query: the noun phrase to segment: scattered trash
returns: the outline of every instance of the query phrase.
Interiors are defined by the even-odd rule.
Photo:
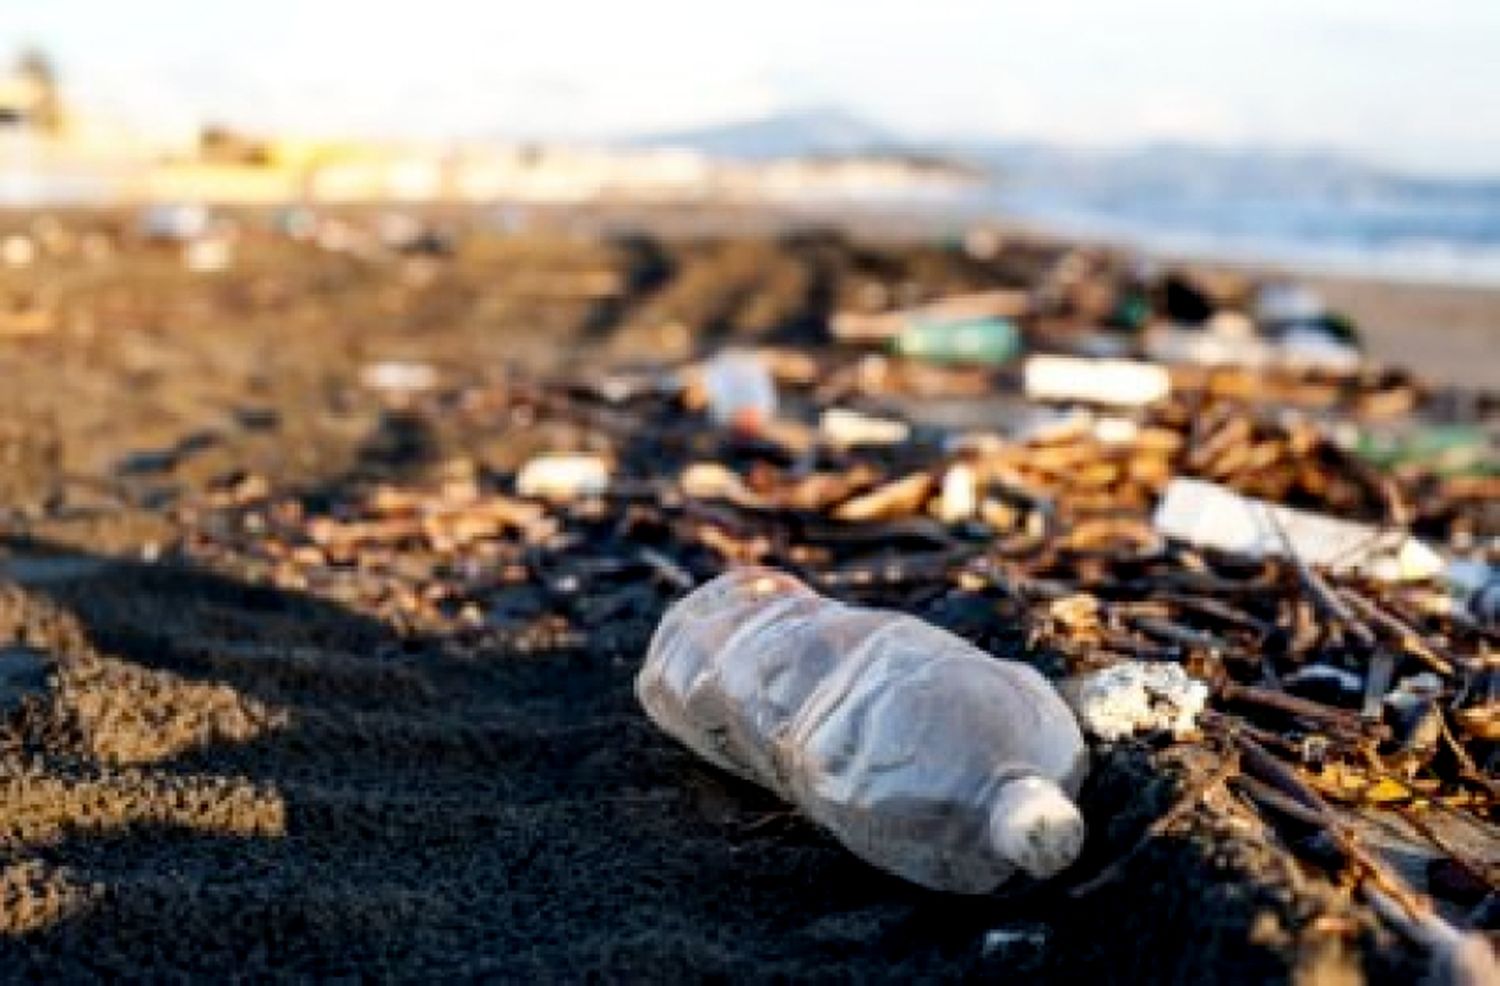
[[[757,353],[742,351],[725,351],[712,358],[701,370],[710,414],[715,423],[752,433],[764,428],[775,416],[777,407],[776,388],[766,361]]]
[[[1254,316],[1257,322],[1269,326],[1287,325],[1312,321],[1323,316],[1327,310],[1322,298],[1310,288],[1297,282],[1273,281],[1262,285],[1256,293],[1254,301]]]
[[[1182,363],[1206,366],[1233,366],[1247,369],[1274,368],[1299,371],[1316,370],[1345,375],[1356,373],[1365,363],[1363,353],[1351,340],[1349,331],[1332,321],[1298,322],[1278,326],[1272,335],[1265,335],[1247,315],[1225,309],[1216,313],[1200,325],[1191,327],[1169,324],[1154,325],[1144,335],[1144,350],[1150,358],[1166,363]]]
[[[1163,534],[1200,546],[1252,557],[1295,557],[1308,564],[1324,566],[1339,572],[1357,571],[1375,578],[1392,581],[1427,579],[1444,570],[1444,560],[1427,545],[1400,530],[1380,530],[1369,526],[1289,508],[1246,497],[1213,483],[1180,477],[1172,480],[1155,515],[1155,527]]]
[[[972,466],[960,463],[948,468],[944,474],[935,512],[941,521],[948,524],[955,524],[975,517],[979,508],[978,479]]]
[[[361,381],[366,388],[380,391],[412,393],[431,389],[437,382],[437,372],[430,364],[406,361],[381,361],[365,365],[361,371]]]
[[[911,427],[904,421],[870,415],[844,408],[829,408],[820,415],[820,430],[827,439],[834,443],[845,447],[899,445],[909,440],[911,436]]]
[[[1003,959],[1013,963],[1022,958],[1039,953],[1046,945],[1050,936],[1046,925],[1033,924],[991,929],[984,934],[981,944],[981,955],[987,959]]]
[[[0,241],[0,263],[12,268],[26,268],[31,266],[37,258],[37,250],[35,242],[30,237],[20,234],[11,234]]]
[[[207,208],[199,204],[186,203],[182,204],[155,204],[143,209],[139,219],[139,228],[142,236],[149,240],[184,243],[199,239],[208,234],[213,219]]]
[[[1462,560],[1452,560],[1444,568],[1444,576],[1452,597],[1457,604],[1459,610],[1485,629],[1500,629],[1500,570],[1485,563]]]
[[[1105,741],[1116,741],[1144,732],[1167,731],[1180,738],[1191,735],[1210,694],[1206,685],[1191,678],[1179,664],[1123,661],[1109,667],[1065,681],[1060,690],[1086,732]]]
[[[924,321],[911,324],[892,339],[892,349],[901,356],[943,363],[1004,364],[1019,354],[1021,344],[1020,331],[1012,320],[997,318],[979,318],[943,321]]]
[[[210,273],[223,271],[231,266],[233,259],[233,243],[226,237],[211,236],[192,240],[183,246],[183,260],[185,268],[196,273]]]
[[[520,496],[557,500],[569,500],[581,497],[600,495],[608,489],[610,468],[602,457],[590,455],[549,454],[529,460],[520,470],[516,479],[516,489]]]
[[[729,571],[680,601],[662,618],[637,681],[637,696],[655,723],[708,761],[769,788],[793,803],[867,861],[929,888],[964,893],[988,893],[1019,869],[1037,878],[1051,877],[1072,863],[1083,846],[1084,824],[1073,802],[1087,769],[1087,754],[1071,714],[1048,682],[1027,665],[993,659],[959,637],[901,613],[852,607],[820,597],[792,577],[761,567]],[[937,815],[953,820],[939,829],[929,823]]]
[[[83,374],[77,394],[110,394],[150,381],[153,413],[133,422],[43,420],[16,399],[0,445],[18,493],[8,511],[17,530],[113,530],[135,545],[86,572],[51,561],[0,559],[11,580],[44,576],[60,590],[11,601],[23,609],[127,585],[137,558],[245,581],[255,592],[214,592],[214,625],[278,658],[235,663],[247,675],[290,661],[292,690],[327,665],[299,649],[349,638],[264,619],[266,592],[296,594],[295,624],[341,625],[351,615],[394,661],[339,657],[340,678],[362,710],[395,697],[399,740],[372,723],[378,758],[410,757],[408,695],[427,709],[473,685],[464,668],[481,666],[487,688],[526,655],[612,668],[638,662],[666,606],[738,565],[792,570],[820,593],[882,610],[845,610],[887,628],[877,637],[818,637],[824,659],[886,646],[917,619],[971,641],[973,661],[1019,651],[1059,679],[1141,665],[1206,700],[1194,714],[1144,688],[1134,707],[1158,741],[1111,750],[1090,800],[1102,819],[1070,898],[1123,873],[1139,887],[1160,875],[1129,847],[1179,830],[1232,856],[1254,838],[1256,862],[1298,873],[1315,898],[1290,891],[1301,914],[1335,929],[1374,929],[1360,896],[1387,887],[1417,915],[1427,894],[1456,922],[1491,925],[1497,911],[1483,833],[1494,813],[1500,682],[1493,670],[1498,477],[1473,447],[1497,417],[1493,395],[1456,392],[1396,370],[1311,371],[1284,356],[1304,332],[1340,342],[1335,316],[1247,308],[1255,286],[1192,279],[1165,311],[1160,277],[1099,252],[999,244],[994,261],[971,265],[953,245],[936,255],[820,250],[747,286],[716,265],[766,255],[672,241],[642,262],[604,236],[558,268],[508,263],[526,242],[477,243],[448,259],[384,249],[371,216],[316,222],[352,255],[331,257],[300,241],[280,247],[307,271],[278,269],[263,225],[245,227],[254,260],[207,284],[174,264],[184,242],[153,248],[107,227],[94,238],[110,267],[74,279],[94,248],[33,230],[41,263],[5,272],[0,316],[67,328],[44,345]],[[1144,353],[1159,326],[1194,340],[1240,340],[1251,353],[1218,366],[1174,365],[1170,390],[1140,405],[1074,395],[1041,405],[1020,390],[1021,366],[895,358],[853,347],[791,348],[825,340],[805,315],[804,276],[828,274],[834,294],[871,310],[907,304],[953,286],[1026,283],[1031,308],[1014,318],[1029,353]],[[585,358],[548,373],[467,358],[506,352],[488,331],[567,323],[608,328],[612,349],[641,359],[616,367]],[[760,398],[711,414],[707,364],[684,368],[647,343],[676,324],[683,354],[702,338],[774,339],[788,348],[756,350]],[[1222,508],[1184,543],[1152,520],[1194,479],[1242,503],[1298,507],[1265,530],[1221,553]],[[792,592],[740,626],[745,642],[725,641],[728,624],[700,619],[683,640],[806,654],[785,622],[821,623],[828,600]],[[966,766],[971,755],[947,730],[994,712],[962,700],[890,699],[905,716],[900,738]],[[421,749],[481,772],[512,735],[456,735],[462,716],[424,722]],[[614,699],[571,684],[557,699],[592,724],[557,737],[560,768],[613,732]],[[1148,821],[1144,796],[1117,825],[1108,793],[1169,773],[1181,782],[1173,804]],[[269,344],[296,339],[264,368],[250,345],[212,354],[214,328],[253,313]],[[777,851],[783,817],[731,789],[712,798]],[[168,443],[183,416],[225,427],[222,446],[199,459]],[[1381,545],[1373,560],[1316,531],[1350,521]],[[132,606],[84,610],[118,636],[136,633]],[[119,290],[138,258],[172,291]],[[347,746],[341,723],[313,718],[304,740]],[[176,367],[224,367],[224,397],[206,388]],[[59,380],[49,358],[15,381],[56,405],[34,380]],[[441,675],[407,679],[429,652],[443,655]],[[826,847],[786,859],[800,869],[821,866]],[[364,354],[404,354],[422,361],[358,364]],[[793,673],[766,688],[771,700],[801,686]],[[1319,933],[1287,912],[1280,934]],[[1031,946],[994,938],[1002,962]],[[340,442],[326,464],[307,440]],[[573,456],[524,457],[551,448],[589,450]],[[662,801],[691,814],[699,797]],[[1388,569],[1429,582],[1377,580]],[[905,843],[950,846],[944,833]],[[871,925],[900,917],[883,903]]]
[[[1360,350],[1318,327],[1295,326],[1286,330],[1272,350],[1268,362],[1285,367],[1321,370],[1338,374],[1354,374],[1364,365],[1364,358]]]
[[[1408,424],[1358,429],[1346,444],[1358,456],[1384,469],[1418,468],[1442,475],[1473,475],[1500,474],[1500,449],[1487,429],[1475,425],[1455,424]]]
[[[971,321],[1012,320],[1024,316],[1030,308],[1029,295],[1022,291],[1000,290],[950,296],[919,306],[872,314],[847,311],[836,313],[829,326],[834,337],[844,342],[890,342],[908,331],[924,325]]]
[[[1165,368],[1155,364],[1113,359],[1093,359],[1059,356],[1032,356],[1024,364],[1024,385],[1027,396],[1035,400],[1058,401],[1077,401],[1109,405],[1142,406],[1163,399],[1171,392],[1171,379]]]

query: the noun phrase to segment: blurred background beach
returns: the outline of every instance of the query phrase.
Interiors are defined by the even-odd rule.
[[[388,204],[482,206],[500,227],[516,227],[523,206],[566,210],[608,204],[856,221],[873,216],[903,220],[920,235],[958,235],[982,224],[1131,246],[1153,256],[1283,268],[1332,278],[1324,287],[1368,329],[1375,352],[1479,384],[1492,375],[1500,267],[1500,88],[1500,8],[1483,0],[1443,0],[1434,4],[1273,2],[1208,11],[1184,0],[1071,4],[1056,9],[1010,3],[768,3],[732,14],[671,0],[627,4],[295,3],[280,0],[208,10],[177,0],[124,5],[64,0],[11,10],[0,30],[0,202],[14,214],[50,209],[188,202],[228,206]],[[1412,345],[1437,332],[1444,346]]]

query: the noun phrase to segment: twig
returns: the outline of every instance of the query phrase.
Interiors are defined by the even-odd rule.
[[[1337,590],[1342,599],[1351,606],[1359,610],[1364,618],[1377,623],[1393,635],[1403,647],[1404,652],[1428,665],[1431,669],[1446,677],[1453,675],[1454,669],[1451,663],[1431,649],[1416,631],[1403,621],[1360,593],[1349,587],[1342,587]]]
[[[1238,701],[1269,708],[1340,731],[1360,735],[1383,736],[1388,732],[1385,726],[1364,721],[1357,713],[1325,705],[1305,698],[1266,688],[1227,681],[1220,686],[1219,692],[1222,699],[1232,702]]]

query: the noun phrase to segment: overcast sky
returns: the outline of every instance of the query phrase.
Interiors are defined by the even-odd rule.
[[[0,0],[0,53],[30,41],[52,53],[74,98],[140,124],[177,129],[205,119],[314,132],[601,137],[753,116],[813,104],[842,106],[908,135],[1034,137],[1072,143],[1121,144],[1160,138],[1349,151],[1379,162],[1428,171],[1500,174],[1500,0],[933,0],[757,0],[716,4],[706,0],[472,0],[356,0],[221,2],[186,0]]]

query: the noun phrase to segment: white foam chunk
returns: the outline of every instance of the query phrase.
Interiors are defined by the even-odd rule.
[[[1086,732],[1102,740],[1113,741],[1129,737],[1139,732],[1167,730],[1180,737],[1193,731],[1210,692],[1204,683],[1190,677],[1180,665],[1171,663],[1124,661],[1104,669],[1075,677],[1063,683],[1061,692]]]

